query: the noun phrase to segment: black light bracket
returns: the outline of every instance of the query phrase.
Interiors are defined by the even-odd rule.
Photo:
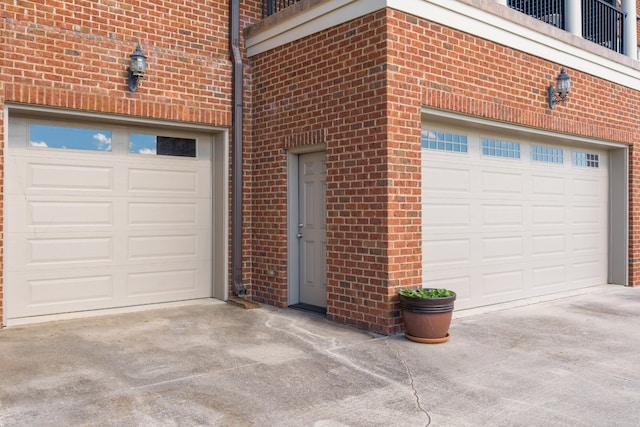
[[[548,100],[549,108],[553,110],[555,103],[565,103],[567,97],[570,91],[571,87],[570,76],[566,72],[564,68],[562,68],[560,73],[557,78],[556,89],[552,86],[548,86]]]
[[[146,56],[142,53],[141,48],[139,42],[136,48],[130,56],[130,62],[128,70],[128,87],[130,91],[135,92],[138,88],[140,80],[144,77],[147,67]]]

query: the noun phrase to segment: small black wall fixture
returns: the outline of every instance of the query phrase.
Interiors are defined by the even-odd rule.
[[[549,108],[553,109],[555,104],[560,102],[564,103],[569,92],[571,88],[570,76],[566,72],[564,68],[562,68],[560,73],[557,78],[556,86],[555,90],[553,86],[549,86],[548,91],[548,96]]]
[[[147,68],[146,56],[142,53],[141,48],[139,42],[136,48],[130,56],[130,63],[128,71],[128,86],[130,91],[135,92],[139,85],[139,81],[143,78]]]

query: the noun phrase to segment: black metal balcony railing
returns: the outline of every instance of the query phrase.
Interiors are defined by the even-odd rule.
[[[623,37],[625,13],[608,2],[601,0],[582,0],[582,28],[583,38],[620,53],[624,53]]]
[[[564,10],[564,6],[565,0],[509,0],[508,5],[509,7],[559,28],[565,29],[565,24],[564,19],[565,15]]]
[[[272,15],[300,1],[301,0],[262,0],[262,17],[264,18]]]
[[[626,13],[615,6],[615,0],[581,0],[582,12],[582,37],[590,41],[620,53],[624,53],[623,36]],[[566,31],[565,18],[565,0],[508,0],[509,7]]]

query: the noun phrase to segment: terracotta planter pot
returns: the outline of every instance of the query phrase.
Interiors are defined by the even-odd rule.
[[[400,295],[403,322],[405,327],[405,336],[410,340],[423,343],[437,343],[449,340],[449,331],[456,293],[449,297],[437,298],[416,298]]]

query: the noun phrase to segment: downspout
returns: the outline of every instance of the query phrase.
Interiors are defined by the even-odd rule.
[[[242,158],[243,118],[242,114],[243,104],[243,70],[242,55],[240,49],[240,0],[230,0],[230,51],[233,63],[232,85],[233,89],[232,100],[233,107],[232,112],[232,138],[233,142],[232,157],[232,268],[233,291],[237,296],[246,295],[246,289],[242,282],[242,250],[243,232],[242,215],[243,183]]]

